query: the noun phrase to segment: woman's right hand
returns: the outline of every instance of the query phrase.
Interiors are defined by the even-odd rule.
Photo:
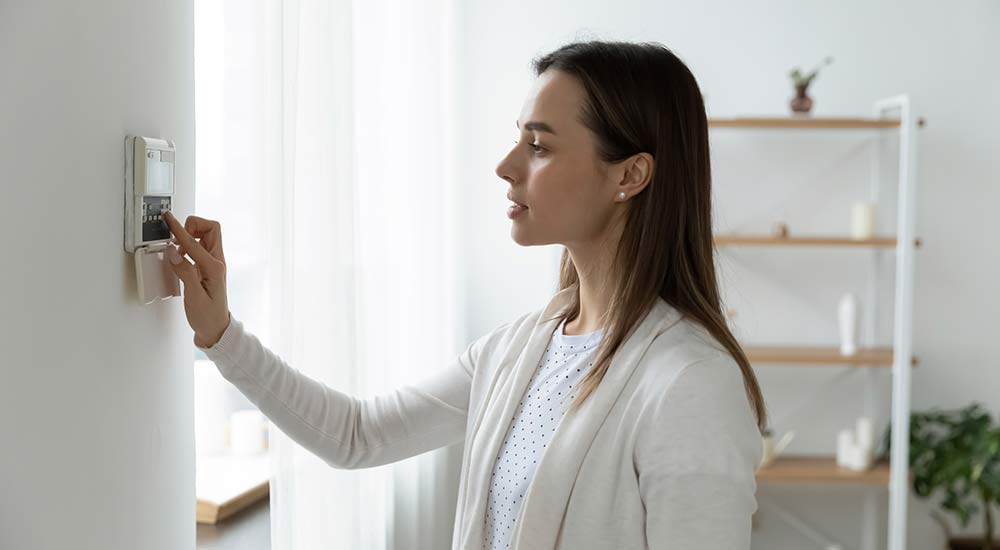
[[[194,331],[194,344],[205,349],[214,346],[228,327],[230,320],[226,291],[226,268],[222,245],[221,224],[216,221],[189,215],[183,227],[170,211],[166,211],[163,218],[179,247],[168,246],[166,253],[173,271],[183,282],[183,300],[188,323]],[[193,259],[193,264],[185,258],[185,253]]]

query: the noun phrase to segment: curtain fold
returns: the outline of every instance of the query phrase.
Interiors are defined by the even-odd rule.
[[[454,292],[454,245],[444,198],[450,196],[446,174],[449,109],[445,77],[449,64],[447,19],[441,19],[441,6],[414,3],[286,0],[268,11],[269,56],[275,58],[266,80],[274,113],[267,134],[282,137],[268,152],[277,175],[271,217],[281,229],[272,233],[272,249],[281,256],[270,289],[280,315],[273,317],[280,347],[293,365],[327,384],[361,398],[390,391],[447,364],[457,351]],[[458,473],[447,449],[377,468],[349,471],[332,469],[279,433],[275,433],[272,537],[274,550],[324,548],[440,548],[449,546],[455,497],[441,499],[448,488],[446,479]]]
[[[461,351],[464,335],[455,319],[462,306],[458,294],[453,170],[452,21],[450,0],[439,2],[320,0],[196,0],[196,13],[212,15],[196,22],[198,37],[211,36],[196,53],[204,57],[198,85],[215,82],[214,100],[199,107],[212,143],[200,143],[200,177],[222,178],[224,192],[212,198],[212,215],[223,221],[231,277],[242,255],[254,256],[258,277],[253,296],[230,306],[255,310],[247,326],[296,369],[336,389],[362,399],[388,392],[446,366]],[[271,537],[274,550],[450,548],[462,445],[458,444],[385,466],[351,471],[333,469],[271,426]]]

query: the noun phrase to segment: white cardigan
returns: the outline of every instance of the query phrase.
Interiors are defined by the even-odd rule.
[[[512,535],[510,550],[629,550],[750,549],[751,516],[757,508],[755,472],[763,446],[736,361],[708,332],[659,298],[614,357],[604,379],[577,412],[567,411],[539,462]],[[378,466],[465,440],[452,549],[481,550],[485,533],[484,517],[493,465],[505,433],[558,321],[543,321],[568,304],[574,286],[556,293],[544,309],[530,312],[500,326],[469,344],[453,363],[418,383],[363,400],[348,396],[298,372],[265,347],[234,317],[218,343],[203,350],[233,384],[287,435],[334,467],[348,469]]]

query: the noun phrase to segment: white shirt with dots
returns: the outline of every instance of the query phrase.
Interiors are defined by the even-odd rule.
[[[519,404],[496,460],[491,481],[485,518],[486,537],[483,543],[484,550],[503,550],[509,547],[511,536],[524,495],[533,477],[538,462],[561,419],[577,394],[579,383],[592,366],[596,349],[604,329],[584,334],[568,335],[563,332],[565,319],[555,331],[528,387],[526,395]]]

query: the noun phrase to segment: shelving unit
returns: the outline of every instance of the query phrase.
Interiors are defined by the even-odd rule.
[[[884,536],[889,550],[904,550],[906,546],[906,507],[911,477],[908,469],[910,398],[910,372],[918,363],[912,353],[913,253],[922,243],[914,235],[914,198],[916,179],[916,128],[924,126],[924,119],[914,119],[908,95],[898,95],[875,101],[871,118],[757,117],[709,118],[709,129],[774,129],[778,130],[819,129],[834,131],[841,129],[865,129],[880,132],[892,131],[898,134],[899,146],[895,235],[884,235],[857,241],[848,236],[716,235],[715,244],[722,250],[730,246],[857,247],[870,249],[866,295],[873,319],[862,338],[862,348],[854,357],[841,356],[837,347],[823,346],[745,345],[745,350],[752,365],[791,365],[821,368],[825,366],[864,367],[868,377],[866,409],[873,407],[878,372],[890,367],[892,376],[891,403],[892,440],[889,461],[879,461],[863,473],[838,467],[833,456],[782,456],[756,473],[759,483],[853,484],[887,488],[889,493],[888,528]],[[893,317],[893,342],[891,347],[874,347],[877,307],[877,282],[883,253],[892,250],[895,254],[895,295]],[[847,548],[807,523],[793,512],[769,501],[768,506],[789,525],[825,549]],[[876,521],[878,495],[868,490],[865,495],[861,536],[863,550],[879,548]],[[878,204],[881,160],[875,154],[869,179],[869,200]]]

